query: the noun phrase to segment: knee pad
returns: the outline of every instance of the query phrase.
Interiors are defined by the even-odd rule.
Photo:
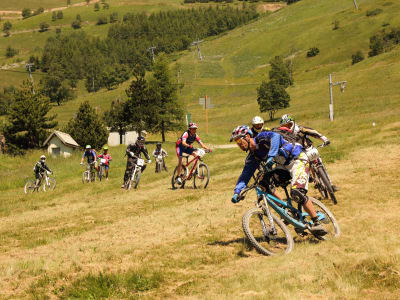
[[[308,198],[306,195],[306,193],[307,191],[303,189],[292,189],[291,192],[291,197],[293,201],[302,205],[306,204],[308,200]]]

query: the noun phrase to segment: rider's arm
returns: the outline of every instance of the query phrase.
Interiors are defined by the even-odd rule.
[[[82,164],[86,155],[86,151],[84,151],[81,161]]]
[[[278,153],[280,147],[281,137],[278,133],[271,132],[270,135],[270,149],[268,153],[268,158],[273,157],[275,157]]]
[[[312,137],[317,138],[324,142],[325,144],[329,144],[329,140],[328,138],[324,136],[316,130],[309,127],[300,126],[300,132],[305,135],[311,136]]]
[[[186,132],[182,135],[181,142],[182,140],[182,145],[185,147],[189,147],[192,145],[187,144],[186,141],[188,137],[188,132]]]
[[[162,153],[166,155],[163,156],[167,157],[168,155],[166,150],[162,149],[161,148]]]
[[[147,160],[150,160],[150,156],[149,155],[146,147],[143,147],[141,150],[141,151],[144,155]]]
[[[152,153],[152,156],[155,157],[156,157],[156,153],[155,155],[156,151],[155,149]]]
[[[196,140],[200,145],[201,147],[207,150],[208,150],[208,147],[203,143],[198,135],[196,135]]]
[[[48,166],[46,165],[48,164],[44,164],[43,167],[44,169],[50,172],[52,172]]]

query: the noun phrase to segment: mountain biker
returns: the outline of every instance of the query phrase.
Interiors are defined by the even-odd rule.
[[[181,170],[182,166],[182,157],[183,153],[185,153],[197,157],[197,154],[195,150],[192,145],[195,141],[200,144],[200,146],[206,150],[210,149],[203,143],[199,137],[196,132],[198,127],[196,123],[189,123],[188,130],[183,133],[176,143],[176,151],[178,158],[177,176],[176,176],[175,180],[178,184],[182,184],[182,179],[180,175]]]
[[[236,203],[240,201],[239,194],[241,190],[245,187],[257,168],[261,160],[266,161],[266,167],[270,170],[275,163],[281,168],[285,169],[290,172],[292,178],[291,183],[291,196],[292,200],[302,205],[304,209],[312,218],[313,224],[310,230],[314,233],[320,235],[328,233],[319,221],[313,205],[306,195],[308,188],[309,171],[307,157],[303,151],[303,147],[298,143],[294,144],[286,141],[280,134],[270,131],[265,131],[260,133],[253,139],[248,132],[247,126],[238,126],[232,133],[231,140],[234,140],[242,150],[246,149],[251,152],[250,158],[251,162],[246,170],[246,164],[235,188],[235,192],[231,202]]]
[[[252,126],[251,130],[254,136],[254,137],[259,133],[263,131],[269,130],[269,128],[264,128],[264,121],[261,117],[257,116],[255,116],[252,120]]]
[[[52,172],[46,163],[46,159],[45,155],[41,155],[40,158],[41,159],[37,162],[36,163],[33,170],[34,170],[36,181],[35,180],[35,185],[37,188],[40,184],[44,172],[47,171],[52,173]]]
[[[233,139],[243,151],[250,152],[246,158],[245,163],[242,172],[238,179],[234,190],[234,194],[232,198],[232,202],[236,203],[240,201],[239,197],[240,193],[247,185],[253,175],[258,168],[263,158],[256,156],[258,154],[248,148],[249,144],[244,142],[246,141],[241,137],[250,138],[254,138],[254,134],[251,128],[245,125],[236,127],[232,132],[230,143]],[[274,191],[270,190],[271,194],[272,194],[280,200],[280,196]]]
[[[111,156],[108,152],[108,146],[103,146],[103,154],[98,155],[98,158],[102,158],[106,160],[104,167],[105,170],[106,180],[109,180],[109,176],[108,178],[109,172],[109,164],[111,160],[112,162],[112,158]]]
[[[150,157],[148,153],[147,149],[145,146],[145,139],[143,136],[139,136],[136,141],[137,142],[129,144],[126,150],[126,154],[128,158],[127,161],[126,170],[124,176],[124,184],[120,187],[123,188],[125,187],[127,181],[128,181],[133,169],[137,162],[137,158],[141,158],[141,154],[143,154],[147,160],[148,163],[151,163]],[[141,167],[141,171],[143,172],[145,170],[146,166],[147,165],[145,165]]]
[[[95,151],[90,145],[86,145],[85,150],[82,157],[80,164],[82,165],[85,158],[85,157],[87,158],[87,162],[89,165],[93,164],[95,169],[98,171],[97,164],[97,160],[96,162],[97,156]]]
[[[153,157],[156,158],[159,156],[161,156],[162,157],[163,165],[164,170],[167,171],[167,166],[166,168],[165,160],[164,158],[168,156],[167,152],[162,147],[161,143],[159,141],[156,145],[156,147],[152,154]],[[155,170],[157,171],[157,164]]]
[[[293,135],[296,140],[296,142],[300,143],[303,147],[305,149],[311,146],[308,136],[319,139],[323,142],[324,146],[330,145],[330,140],[325,136],[320,133],[316,130],[309,127],[302,126],[296,123],[294,117],[290,115],[286,114],[281,117],[280,124],[281,128],[287,128]],[[338,186],[332,185],[332,187],[335,192],[339,190]]]

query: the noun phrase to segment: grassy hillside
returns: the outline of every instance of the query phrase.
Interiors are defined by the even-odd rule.
[[[49,159],[49,166],[54,169],[58,185],[54,192],[25,196],[22,189],[25,180],[33,176],[32,167],[42,151],[35,151],[22,158],[2,157],[0,180],[0,238],[0,298],[125,299],[362,299],[398,299],[400,295],[400,245],[397,227],[400,192],[395,175],[398,168],[400,123],[398,116],[400,112],[400,47],[389,52],[351,66],[351,54],[360,49],[367,57],[369,37],[388,23],[392,26],[399,26],[400,4],[395,1],[358,0],[361,10],[355,11],[351,0],[303,0],[284,9],[218,38],[208,40],[200,45],[204,60],[199,62],[195,52],[184,52],[178,61],[182,67],[181,78],[186,84],[180,97],[194,120],[200,124],[199,133],[205,143],[226,144],[233,126],[249,122],[257,113],[256,88],[269,71],[268,61],[276,55],[293,58],[295,85],[288,89],[292,99],[290,108],[277,112],[294,114],[300,123],[316,128],[332,140],[332,145],[321,151],[332,179],[341,189],[337,194],[339,203],[336,207],[325,201],[336,215],[343,234],[338,240],[320,243],[310,239],[297,237],[294,251],[290,255],[276,258],[261,256],[246,243],[241,227],[241,218],[244,212],[254,205],[252,197],[234,206],[230,201],[234,184],[242,168],[245,154],[237,149],[218,149],[204,158],[210,167],[212,179],[206,191],[170,190],[170,177],[176,161],[174,146],[176,134],[168,135],[168,174],[154,174],[154,163],[144,173],[138,190],[127,193],[119,188],[125,167],[124,147],[110,148],[113,158],[110,181],[85,185],[79,181],[83,168],[79,166],[80,153],[69,159]],[[81,102],[87,99],[101,110],[108,109],[110,101],[124,94],[127,83],[116,90],[88,94],[82,92],[77,99],[52,110],[58,114],[61,126],[72,116]],[[347,80],[348,84],[344,93],[334,88],[335,122],[328,120],[328,73],[334,73],[334,81]],[[205,114],[198,104],[198,98],[207,94],[215,105],[209,112],[209,134],[205,133]],[[315,58],[306,58],[307,49],[315,46],[321,50]],[[373,17],[366,17],[366,10],[381,8],[383,12]],[[339,29],[332,30],[334,20],[339,20]],[[158,140],[159,136],[151,136],[149,140]],[[309,195],[318,196],[312,188]],[[277,125],[276,120],[266,125]]]

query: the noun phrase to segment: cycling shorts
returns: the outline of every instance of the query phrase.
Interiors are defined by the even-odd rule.
[[[184,152],[185,153],[191,155],[195,150],[195,149],[183,146],[182,144],[178,144],[176,147],[176,152],[178,157],[182,157]]]

